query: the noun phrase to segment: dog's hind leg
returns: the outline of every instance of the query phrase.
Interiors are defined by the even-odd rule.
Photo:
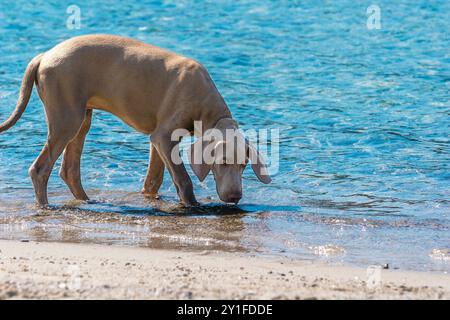
[[[80,168],[81,157],[86,136],[88,134],[91,124],[93,110],[87,109],[85,118],[77,135],[70,142],[65,149],[64,156],[60,171],[60,176],[65,182],[76,199],[81,200],[87,200],[89,199],[82,186]]]
[[[85,117],[85,104],[81,105],[76,105],[68,103],[64,103],[64,100],[58,102],[53,99],[45,103],[45,107],[48,121],[48,140],[38,157],[30,168],[29,173],[32,180],[36,195],[37,201],[39,205],[48,205],[47,189],[48,180],[55,163],[67,145],[76,135],[79,131],[82,123]]]
[[[165,167],[164,163],[159,154],[155,146],[151,145],[151,152],[150,161],[148,169],[147,174],[142,191],[141,191],[145,196],[153,198],[157,196],[158,192],[163,181],[164,171]]]

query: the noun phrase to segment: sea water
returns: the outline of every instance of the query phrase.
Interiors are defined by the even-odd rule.
[[[57,174],[60,162],[56,166],[49,183],[50,209],[40,210],[34,204],[34,194],[27,172],[46,140],[47,129],[42,105],[35,92],[26,111],[15,127],[0,136],[0,238],[96,243],[192,250],[222,250],[365,266],[388,263],[391,268],[450,272],[450,57],[449,53],[450,1],[377,1],[374,10],[366,1],[116,1],[74,1],[75,8],[61,1],[0,1],[0,7],[0,121],[6,119],[14,108],[25,67],[34,56],[71,37],[82,34],[105,33],[127,36],[169,49],[202,62],[207,68],[242,129],[278,129],[279,163],[270,185],[260,184],[249,167],[244,173],[244,197],[238,206],[220,205],[211,176],[203,184],[193,177],[197,197],[205,206],[194,209],[182,209],[177,203],[176,191],[167,172],[161,191],[161,200],[149,201],[139,194],[145,177],[149,154],[148,137],[138,133],[110,114],[94,111],[93,126],[88,136],[82,160],[82,181],[93,202],[86,203],[74,201],[69,191]]]

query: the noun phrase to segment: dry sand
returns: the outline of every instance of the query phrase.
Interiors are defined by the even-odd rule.
[[[152,249],[79,244],[0,241],[0,299],[377,299],[381,298],[396,299],[450,299],[450,276],[443,274],[423,273],[381,270],[381,283],[373,288],[367,287],[367,269],[326,265],[304,261],[244,256],[246,255],[215,252],[204,253],[156,250]]]

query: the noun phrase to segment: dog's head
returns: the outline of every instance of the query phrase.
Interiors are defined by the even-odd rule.
[[[224,128],[217,128],[210,130],[193,144],[189,151],[189,158],[192,169],[201,182],[204,180],[210,171],[212,171],[216,182],[216,190],[221,200],[228,203],[238,203],[242,197],[242,175],[248,163],[250,162],[253,170],[260,181],[267,184],[271,182],[266,165],[261,154],[256,149],[240,132],[236,127],[232,126]]]

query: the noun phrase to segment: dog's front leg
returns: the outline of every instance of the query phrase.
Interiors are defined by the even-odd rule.
[[[181,201],[185,206],[193,206],[198,205],[198,203],[193,192],[193,184],[187,171],[179,155],[179,141],[171,141],[171,135],[166,133],[154,133],[151,137],[152,144],[157,150],[171,176]]]

